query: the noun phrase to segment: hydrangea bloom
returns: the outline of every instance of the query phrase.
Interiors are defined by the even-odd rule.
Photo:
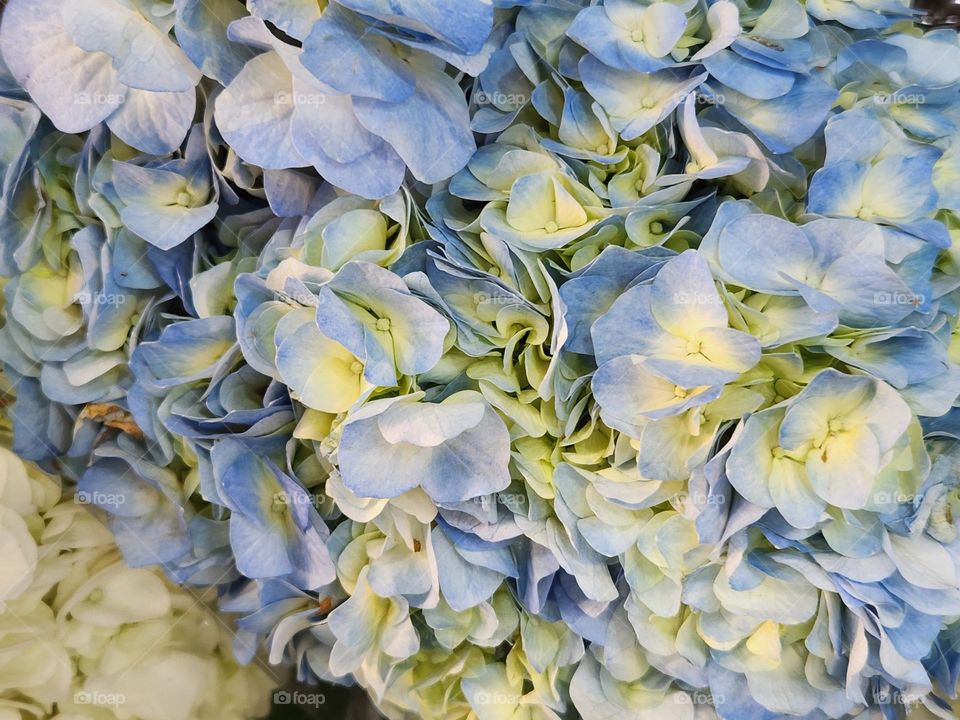
[[[61,480],[24,463],[5,448],[0,448],[0,543],[5,552],[0,577],[4,646],[17,651],[2,660],[3,679],[0,683],[0,708],[12,718],[121,718],[190,720],[211,715],[236,720],[260,716],[265,710],[271,680],[258,666],[239,666],[231,656],[230,634],[209,608],[153,571],[125,566],[108,531],[85,506],[92,495],[62,495]]]
[[[640,717],[731,720],[954,717],[960,672],[960,410],[960,217],[960,42],[954,30],[922,31],[901,1],[521,0],[329,0],[13,2],[0,23],[0,228],[0,271],[4,292],[0,355],[8,378],[14,449],[49,470],[68,469],[105,518],[125,563],[110,566],[163,585],[148,567],[159,564],[177,582],[216,587],[222,608],[240,614],[238,658],[249,662],[260,647],[273,663],[294,665],[300,680],[360,684],[386,717],[479,720]],[[21,570],[43,562],[28,524],[0,520]],[[118,601],[114,613],[148,612],[163,592],[131,608]],[[25,591],[15,573],[0,594]]]

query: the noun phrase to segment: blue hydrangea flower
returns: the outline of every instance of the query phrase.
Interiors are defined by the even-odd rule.
[[[373,401],[351,417],[342,430],[339,460],[345,485],[358,495],[368,497],[392,497],[420,485],[437,502],[461,501],[502,490],[510,483],[507,469],[509,449],[508,434],[502,420],[477,392],[465,391],[450,396],[438,403],[423,403],[417,395]],[[385,459],[393,470],[388,478],[383,476],[382,469]]]
[[[889,225],[918,236],[941,247],[950,245],[944,226],[929,217],[939,208],[938,196],[933,183],[933,168],[941,156],[936,147],[911,142],[896,125],[864,109],[856,109],[843,113],[830,121],[825,132],[828,151],[826,163],[811,180],[809,204],[810,212],[837,217],[854,217]]]
[[[269,461],[258,457],[236,440],[224,440],[211,451],[212,466],[220,497],[231,511],[230,522],[230,542],[235,554],[238,570],[249,578],[285,578],[306,589],[315,589],[329,583],[334,577],[333,566],[325,546],[329,531],[316,511],[306,490]]]
[[[216,101],[216,120],[221,133],[244,159],[267,169],[313,167],[342,188],[369,198],[380,198],[397,191],[408,167],[419,181],[431,184],[445,179],[461,168],[474,149],[465,99],[457,83],[431,58],[418,49],[400,51],[388,34],[367,30],[358,16],[331,4],[313,28],[300,49],[276,39],[262,22],[252,17],[234,22],[229,30],[232,39],[265,50],[244,65]]]
[[[729,382],[753,367],[759,358],[759,346],[755,339],[728,326],[727,312],[706,262],[696,253],[689,251],[666,262],[649,285],[643,284],[632,287],[613,303],[608,311],[595,322],[591,330],[597,361],[602,364],[628,354],[645,357],[649,368],[686,388]]]
[[[842,375],[831,369],[817,375],[803,391],[789,402],[753,415],[744,424],[743,433],[727,461],[727,475],[732,485],[747,499],[761,506],[776,507],[795,527],[810,527],[817,523],[828,505],[854,510],[870,507],[876,483],[882,483],[884,466],[898,454],[911,420],[909,407],[889,386],[868,378]]]

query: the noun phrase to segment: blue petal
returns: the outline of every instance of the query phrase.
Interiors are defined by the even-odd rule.
[[[808,207],[811,212],[828,216],[843,217],[857,217],[863,202],[863,185],[869,165],[851,160],[844,160],[827,165],[816,172],[811,181],[808,200]]]
[[[441,591],[445,600],[453,610],[460,612],[470,609],[489,599],[504,580],[504,575],[496,571],[477,565],[460,554],[457,547],[447,536],[440,526],[433,528],[432,538],[436,555],[437,571]]]
[[[790,92],[777,98],[762,101],[754,99],[728,88],[723,88],[717,92],[724,97],[723,108],[752,131],[765,146],[776,154],[787,153],[811,138],[825,121],[834,102],[838,96],[838,92],[822,81],[811,76],[804,76],[798,78]]]
[[[356,116],[353,104],[349,97],[332,95],[308,91],[317,89],[295,80],[293,97],[295,107],[291,121],[291,131],[294,145],[300,156],[317,168],[324,178],[342,188],[370,199],[379,199],[396,191],[402,183],[406,168],[404,162],[392,147],[381,138],[365,129]],[[323,100],[317,104],[298,102],[302,98]]]
[[[560,285],[560,295],[566,307],[565,318],[568,328],[568,336],[563,348],[575,353],[592,354],[594,347],[589,333],[593,322],[605,312],[632,281],[663,262],[664,258],[645,255],[615,246],[609,246],[603,250],[598,258],[586,268]]]
[[[361,124],[373,133],[385,139],[403,160],[418,180],[430,184],[445,180],[464,167],[476,148],[464,96],[456,82],[440,70],[425,66],[416,68],[416,90],[411,96],[401,102],[396,103],[368,98],[355,98],[354,109]]]
[[[200,80],[201,74],[170,36],[138,12],[115,0],[62,0],[62,15],[65,28],[77,46],[90,53],[102,52],[110,57],[121,82],[131,88],[163,92],[180,92],[193,89]]]
[[[196,91],[192,88],[179,93],[161,93],[131,89],[126,92],[125,101],[107,121],[110,130],[128,144],[147,153],[165,155],[180,146],[191,126],[196,108]]]
[[[417,34],[425,34],[440,40],[465,54],[474,54],[480,51],[491,30],[493,22],[493,4],[488,0],[463,0],[455,5],[418,0],[335,0],[341,5],[355,11]]]
[[[0,43],[7,66],[20,85],[30,93],[31,98],[59,129],[65,132],[84,132],[107,118],[122,104],[127,88],[120,80],[108,56],[102,53],[88,53],[75,46],[59,20],[62,9],[62,0],[13,0],[6,5],[0,25]]]
[[[165,328],[157,341],[141,343],[135,352],[135,358],[147,365],[155,376],[151,380],[163,388],[207,377],[211,377],[218,362],[223,359],[225,353],[234,343],[234,319],[225,315],[208,318],[174,323]]]
[[[225,89],[217,96],[214,115],[218,129],[230,146],[245,160],[266,169],[280,169],[305,166],[309,164],[298,151],[291,133],[291,123],[294,110],[292,75],[276,53],[268,52],[251,59]]]
[[[727,224],[720,233],[717,248],[717,259],[722,269],[735,283],[759,292],[776,293],[795,293],[795,284],[789,278],[804,278],[814,261],[814,251],[803,232],[791,223],[775,216],[755,214],[745,216]]]
[[[303,52],[300,56],[301,63],[323,83],[342,93],[392,102],[402,102],[414,92],[416,80],[410,66],[396,53],[388,40],[367,30],[361,25],[344,14],[331,8],[314,25],[303,45]]]
[[[767,100],[783,96],[793,88],[796,76],[787,70],[780,70],[749,61],[730,50],[723,50],[703,60],[704,67],[709,71],[711,76],[724,85],[751,98]]]
[[[191,61],[206,75],[225,85],[229,84],[240,71],[246,61],[252,58],[254,52],[236,43],[229,42],[227,28],[231,22],[246,15],[244,8],[233,0],[177,0],[176,38]]]

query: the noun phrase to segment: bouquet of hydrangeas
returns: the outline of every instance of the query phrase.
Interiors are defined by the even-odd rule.
[[[295,668],[299,681],[361,685],[384,716],[398,720],[954,718],[960,670],[960,354],[960,66],[960,37],[954,29],[925,30],[904,0],[7,0],[0,25],[0,275],[4,276],[0,344],[13,449],[97,509],[56,502],[55,483],[6,454],[7,479],[0,483],[0,600],[22,627],[0,615],[0,717],[105,717],[77,711],[78,693],[134,698],[115,712],[121,718],[252,718],[271,685],[227,658],[216,625],[186,600],[209,588],[236,621],[233,651],[241,664],[256,658]],[[174,682],[177,707],[150,704]]]

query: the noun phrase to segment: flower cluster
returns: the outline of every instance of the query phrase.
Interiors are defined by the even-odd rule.
[[[221,608],[240,614],[240,660],[265,646],[271,662],[293,665],[301,679],[361,684],[386,717],[467,720],[651,717],[731,720],[953,717],[960,669],[960,271],[960,44],[955,30],[921,31],[901,0],[442,0],[176,0],[9,0],[0,27],[0,265],[4,294],[0,355],[17,399],[10,409],[16,452],[48,469],[63,466],[80,476],[78,492],[104,511],[130,573],[158,563],[177,582],[219,587]]]
[[[0,569],[0,670],[0,714],[9,718],[67,720],[196,720],[209,717],[239,720],[263,715],[272,683],[257,665],[239,666],[232,656],[228,629],[199,598],[172,585],[155,571],[125,565],[110,533],[88,508],[94,497],[64,494],[59,480],[22,461],[0,446],[0,546],[4,551]]]

